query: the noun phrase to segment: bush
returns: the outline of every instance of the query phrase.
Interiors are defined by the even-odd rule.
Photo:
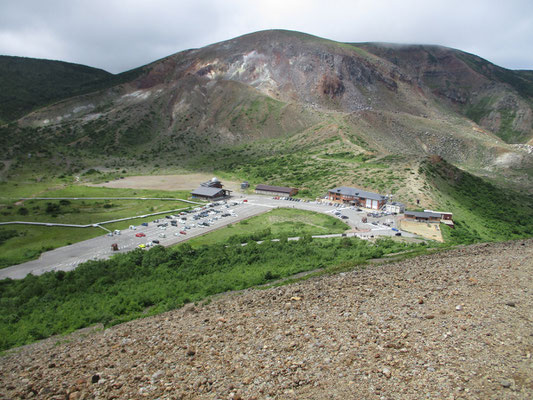
[[[58,214],[60,211],[60,205],[55,203],[47,203],[47,205],[45,211],[48,214]]]
[[[24,216],[29,214],[29,213],[28,209],[24,207],[20,207],[17,212],[20,215]]]
[[[172,249],[157,246],[147,251],[137,250],[124,254],[118,254],[109,260],[90,261],[69,272],[51,272],[38,276],[29,275],[24,280],[0,280],[0,350],[98,323],[108,326],[143,316],[162,312],[189,302],[196,302],[210,295],[231,290],[238,290],[325,266],[354,265],[372,257],[378,257],[383,254],[418,247],[399,242],[387,241],[372,243],[354,238],[314,241],[307,238],[297,241],[265,242],[259,246],[252,239],[247,246],[219,244],[207,245],[194,249],[187,243]],[[269,231],[265,229],[260,235],[268,235]]]

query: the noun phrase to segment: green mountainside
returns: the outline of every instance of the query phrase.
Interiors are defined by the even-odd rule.
[[[8,122],[19,118],[36,109],[70,97],[118,84],[125,79],[130,80],[136,73],[129,72],[124,74],[114,75],[103,70],[82,65],[58,61],[8,56],[0,56],[0,121]]]

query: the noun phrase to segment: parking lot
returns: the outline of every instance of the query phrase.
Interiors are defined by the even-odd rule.
[[[397,229],[397,216],[389,215],[369,216],[369,210],[358,210],[354,207],[311,201],[287,200],[260,195],[242,196],[229,199],[226,204],[222,203],[212,207],[206,207],[207,215],[194,219],[194,215],[199,215],[200,210],[171,218],[159,218],[157,222],[149,222],[146,226],[140,225],[130,229],[123,229],[119,234],[105,235],[43,253],[39,259],[6,268],[0,270],[0,279],[9,278],[20,279],[30,273],[38,275],[48,271],[59,270],[68,271],[74,269],[81,263],[95,259],[106,259],[115,254],[130,251],[141,246],[147,248],[154,244],[168,246],[176,244],[225,226],[279,207],[294,208],[324,213],[331,215],[342,220],[351,227],[350,232],[356,236],[365,239],[381,236],[394,236],[400,233]],[[405,232],[400,232],[403,237],[415,237],[415,235]],[[117,244],[117,251],[112,250],[112,244]],[[222,217],[223,213],[229,215]],[[173,226],[171,221],[176,221]]]
[[[261,196],[249,196],[249,203],[271,207],[280,207],[295,208],[324,213],[328,214],[340,219],[351,227],[351,232],[355,233],[358,237],[365,239],[380,236],[392,236],[417,237],[413,234],[399,230],[397,221],[399,216],[379,212],[374,210],[359,209],[356,207],[333,203],[312,201],[307,201],[296,199],[289,200],[289,199]]]
[[[206,217],[195,220],[191,218],[195,213],[189,213],[185,216],[186,220],[181,220],[182,216],[172,219],[176,221],[177,226],[171,226],[171,219],[159,218],[159,222],[149,222],[147,226],[139,225],[132,229],[121,230],[120,234],[104,235],[43,253],[39,259],[5,268],[0,270],[0,279],[10,278],[15,279],[20,279],[31,273],[35,275],[39,275],[49,271],[59,270],[68,271],[75,269],[78,265],[89,260],[106,259],[115,254],[130,251],[141,246],[146,248],[148,243],[158,240],[160,245],[167,246],[176,244],[219,228],[262,213],[269,210],[268,206],[251,205],[250,203],[238,199],[234,201],[228,201],[229,205],[228,209],[225,204],[207,208],[213,212]],[[113,243],[117,245],[118,251],[111,250]],[[208,226],[198,226],[201,222],[207,222]],[[220,216],[227,211],[230,215],[226,217]],[[169,224],[165,227],[157,227],[161,224]],[[180,235],[180,230],[186,233]],[[229,211],[233,210],[233,216]],[[211,218],[213,223],[208,222]],[[213,218],[218,215],[218,219]]]

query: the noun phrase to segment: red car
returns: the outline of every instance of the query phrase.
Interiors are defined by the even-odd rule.
[[[147,236],[143,233],[138,233],[134,236],[139,237],[144,237]]]
[[[186,235],[186,232],[184,231],[180,231],[180,234]]]

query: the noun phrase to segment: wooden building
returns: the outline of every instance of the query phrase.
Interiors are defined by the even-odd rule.
[[[210,201],[214,201],[225,198],[229,197],[231,192],[230,190],[223,189],[216,187],[212,187],[200,186],[200,187],[191,192],[192,197],[196,199],[200,199]]]
[[[441,220],[441,213],[429,212],[405,211],[405,219],[409,220],[413,220],[421,222],[435,222],[439,223]]]
[[[452,228],[454,228],[453,215],[453,213],[449,212],[442,211],[424,210],[426,212],[432,212],[440,214],[441,216],[440,222],[445,224],[451,227]]]
[[[387,202],[387,198],[386,196],[356,188],[344,187],[337,187],[328,191],[328,199],[333,202],[343,203],[366,208],[377,210],[381,209]]]
[[[255,189],[255,193],[260,194],[264,194],[277,196],[281,196],[290,197],[298,193],[298,189],[289,187],[272,186],[270,185],[258,184]]]

